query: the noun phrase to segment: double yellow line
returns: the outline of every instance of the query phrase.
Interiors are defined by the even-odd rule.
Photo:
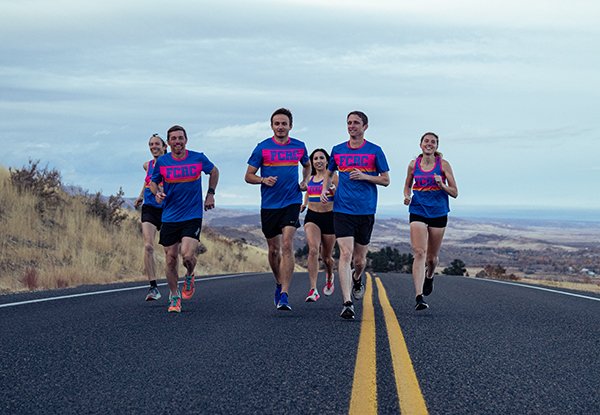
[[[367,272],[366,277],[366,290],[363,302],[363,313],[357,354],[349,413],[358,415],[377,414],[376,342],[375,337],[376,330],[373,297],[372,276]],[[381,280],[376,278],[379,301],[383,310],[384,318],[388,336],[401,414],[413,414],[417,415],[428,414],[427,409],[398,320],[392,308]]]

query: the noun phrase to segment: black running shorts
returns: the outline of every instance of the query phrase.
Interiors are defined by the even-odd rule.
[[[148,205],[143,204],[141,211],[141,223],[148,222],[152,224],[160,231],[162,222],[162,213],[163,209]]]
[[[183,237],[188,237],[199,240],[202,226],[202,218],[198,218],[180,222],[162,222],[162,229],[160,233],[159,242],[160,245],[167,247],[181,242]]]
[[[278,235],[282,234],[282,229],[287,226],[292,226],[296,228],[300,227],[299,215],[301,204],[293,204],[286,207],[277,209],[261,209],[261,219],[262,231],[266,238],[270,239]]]
[[[304,224],[313,223],[320,228],[322,234],[326,235],[330,234],[334,234],[333,217],[333,212],[316,212],[309,209],[308,208],[305,218]]]
[[[349,237],[354,237],[355,242],[361,245],[369,245],[375,220],[375,215],[353,215],[336,212],[334,214],[334,227],[336,238]]]
[[[422,222],[433,228],[445,228],[447,225],[448,217],[447,215],[439,217],[433,218],[429,218],[419,215],[411,213],[409,216],[409,223],[416,222]]]

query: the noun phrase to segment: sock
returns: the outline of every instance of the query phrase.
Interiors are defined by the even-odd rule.
[[[156,280],[151,280],[150,283],[150,287],[153,288],[157,288],[157,284]]]

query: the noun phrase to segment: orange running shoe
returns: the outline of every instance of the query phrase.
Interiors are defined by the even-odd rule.
[[[181,292],[183,300],[188,300],[192,298],[194,294],[195,290],[195,279],[193,275],[189,276],[185,276],[183,284],[182,292]]]
[[[174,296],[170,296],[168,311],[169,312],[173,312],[180,313],[181,311],[181,298],[178,294]]]

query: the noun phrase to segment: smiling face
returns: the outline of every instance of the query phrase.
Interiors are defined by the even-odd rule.
[[[433,155],[438,147],[438,137],[433,134],[427,132],[421,139],[420,147],[424,155]]]
[[[362,139],[366,130],[368,127],[368,125],[364,123],[361,117],[355,114],[350,114],[347,119],[347,125],[348,133],[351,139]]]
[[[291,123],[287,115],[282,114],[277,114],[272,117],[271,125],[272,131],[273,129],[274,136],[278,141],[283,142],[287,140],[289,136],[289,132],[292,128]]]
[[[154,135],[150,138],[149,143],[148,142],[150,151],[154,158],[156,158],[166,153],[166,145],[163,141],[159,136]]]
[[[324,171],[327,166],[327,159],[326,155],[322,152],[320,151],[316,151],[312,156],[311,161],[312,165],[315,170],[315,171],[320,172]]]
[[[176,130],[170,132],[168,136],[168,144],[171,149],[171,151],[176,158],[182,158],[185,154],[187,139],[186,135],[185,135],[184,131],[180,130]]]

